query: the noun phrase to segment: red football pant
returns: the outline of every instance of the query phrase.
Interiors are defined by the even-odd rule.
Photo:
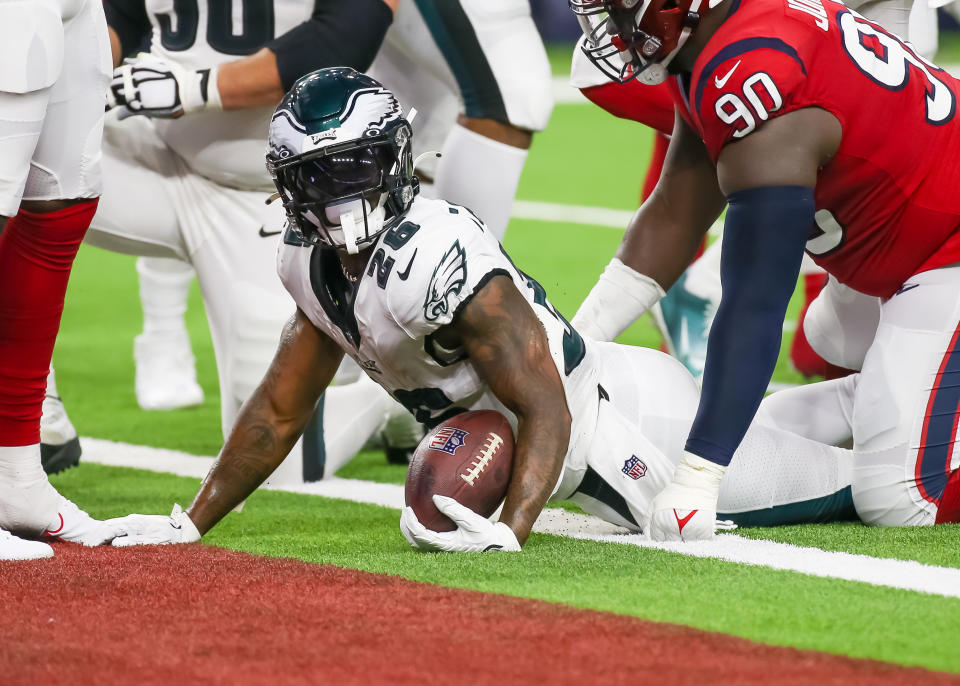
[[[64,297],[73,261],[97,207],[97,199],[47,214],[29,212],[21,209],[16,216],[8,220],[0,236],[0,446],[25,446],[40,443],[40,421],[47,377],[64,304]]]

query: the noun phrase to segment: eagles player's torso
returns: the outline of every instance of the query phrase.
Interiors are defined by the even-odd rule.
[[[277,267],[283,282],[312,323],[329,336],[375,380],[429,427],[466,409],[495,408],[505,413],[515,424],[515,420],[489,392],[463,350],[446,350],[436,340],[435,331],[452,321],[458,309],[467,303],[490,279],[501,274],[511,279],[544,326],[574,420],[571,443],[596,419],[594,399],[597,395],[587,344],[546,299],[543,289],[514,266],[493,236],[468,209],[442,201],[417,197],[401,224],[382,235],[373,247],[364,273],[352,288],[342,276],[334,250],[281,244]],[[352,307],[346,306],[352,294],[356,294]]]
[[[144,0],[152,28],[150,49],[152,53],[192,69],[206,68],[255,53],[268,42],[310,18],[317,0],[247,0],[227,2],[220,0]],[[174,120],[156,120],[157,130],[166,143],[186,161],[194,171],[221,184],[246,190],[273,190],[273,184],[263,165],[266,136],[273,106],[225,112],[201,112]]]
[[[817,222],[806,249],[819,264],[853,288],[872,295],[890,296],[912,273],[960,259],[960,246],[941,248],[947,241],[960,242],[960,196],[954,191],[960,180],[960,166],[955,155],[942,154],[960,144],[960,119],[956,118],[960,82],[928,63],[884,29],[830,0],[740,0],[697,58],[689,83],[673,84],[674,96],[682,114],[703,139],[715,162],[724,146],[752,133],[766,121],[800,108],[815,107],[830,111],[840,122],[844,133],[838,152],[819,172],[816,188]]]

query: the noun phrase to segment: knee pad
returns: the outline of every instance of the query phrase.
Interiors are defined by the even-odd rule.
[[[0,3],[0,55],[3,68],[0,72],[0,91],[11,93],[27,93],[52,86],[58,78],[63,64],[64,42],[62,18],[51,4],[34,0],[23,0]]]
[[[810,305],[803,323],[803,329],[811,348],[827,362],[848,369],[861,370],[866,354],[875,337],[880,315],[880,304],[877,298],[867,296],[841,285],[832,278]]]

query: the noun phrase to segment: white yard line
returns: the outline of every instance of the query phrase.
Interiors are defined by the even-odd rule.
[[[940,567],[915,562],[828,551],[765,540],[754,540],[731,534],[720,535],[714,541],[694,543],[655,543],[593,517],[557,509],[546,509],[537,521],[534,530],[541,533],[662,550],[696,557],[713,558],[742,564],[762,566],[820,577],[840,579],[960,599],[960,569]],[[83,437],[84,461],[113,466],[132,467],[183,476],[200,477],[205,475],[214,458],[193,456],[180,452]],[[335,478],[310,484],[265,484],[266,489],[329,497],[399,509],[403,506],[403,486]]]
[[[521,219],[541,221],[581,224],[611,228],[624,231],[634,215],[634,211],[612,209],[603,207],[564,204],[547,202],[516,200],[511,211],[511,217]]]

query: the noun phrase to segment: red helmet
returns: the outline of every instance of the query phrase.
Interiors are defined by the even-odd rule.
[[[576,14],[584,33],[580,48],[592,62],[612,80],[622,83],[637,78],[650,85],[662,83],[667,78],[667,66],[681,49],[707,9],[706,1],[696,0],[569,0],[570,9]]]

